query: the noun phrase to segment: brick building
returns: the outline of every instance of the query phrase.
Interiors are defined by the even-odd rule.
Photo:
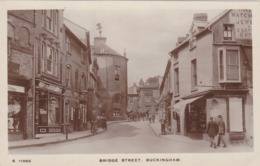
[[[68,127],[70,131],[78,131],[87,130],[89,127],[89,116],[90,116],[88,106],[89,101],[87,96],[88,90],[89,69],[91,61],[90,48],[89,42],[85,43],[81,40],[64,24],[64,31],[65,31],[63,44],[65,49],[65,55],[63,59],[64,64],[63,67],[63,75],[64,79],[63,79],[65,87],[64,98],[64,115],[65,123],[70,126]],[[86,36],[87,40],[83,40],[85,41],[89,41],[89,32],[86,32]]]
[[[14,140],[21,139],[32,138],[33,134],[33,110],[34,106],[33,97],[33,84],[34,70],[32,70],[34,67],[33,60],[34,62],[34,20],[35,22],[34,12],[30,10],[31,11],[8,11],[8,49],[7,55],[8,57],[8,135],[9,140]]]

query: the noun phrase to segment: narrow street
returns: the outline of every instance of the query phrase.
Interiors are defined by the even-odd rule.
[[[156,135],[155,134],[149,125],[147,121],[142,121],[138,122],[129,122],[117,123],[109,126],[108,131],[102,133],[94,136],[83,139],[78,140],[64,143],[52,144],[44,146],[38,147],[32,147],[17,149],[13,149],[8,152],[11,154],[69,154],[91,154],[114,153],[180,153],[187,152],[191,153],[193,152],[200,151],[200,146],[195,145],[182,142],[175,142]]]

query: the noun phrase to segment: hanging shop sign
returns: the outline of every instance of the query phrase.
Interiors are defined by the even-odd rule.
[[[44,89],[56,92],[61,93],[62,93],[62,88],[59,87],[55,85],[45,83],[41,82],[39,82],[38,87]]]

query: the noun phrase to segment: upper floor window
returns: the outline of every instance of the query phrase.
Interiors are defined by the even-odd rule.
[[[223,36],[224,40],[233,40],[233,25],[231,24],[224,24],[223,27],[224,25],[223,29],[224,27]]]
[[[43,42],[41,44],[41,71],[57,77],[58,75],[59,77],[59,64],[60,60],[59,58],[59,54],[58,50],[57,50]]]
[[[120,79],[120,73],[119,75],[120,71],[120,66],[115,66],[115,73],[114,71],[115,77],[115,81],[119,81]]]
[[[65,79],[66,79],[65,83],[66,81],[66,87],[70,87],[71,85],[71,66],[69,65],[67,65],[66,74]]]
[[[81,77],[80,86],[81,91],[82,90],[86,90],[86,77],[84,73],[82,73]]]
[[[195,59],[191,61],[191,87],[194,88],[197,86],[197,64],[196,59]]]
[[[241,81],[240,72],[240,54],[238,49],[220,49],[218,55],[219,53],[219,78],[220,82],[239,82]]]
[[[174,95],[179,95],[179,70],[180,69],[176,68],[174,70]]]
[[[41,19],[42,27],[46,28],[49,32],[51,32],[56,35],[58,35],[58,28],[59,18],[59,14],[57,10],[42,10],[41,15]]]
[[[66,39],[66,51],[69,52],[70,52],[70,40],[68,36]]]
[[[46,67],[47,73],[52,75],[57,76],[58,74],[58,52],[53,48],[49,46],[47,46],[46,62]]]
[[[79,88],[79,75],[78,77],[79,73],[77,69],[76,68],[75,75],[75,90],[78,90]]]

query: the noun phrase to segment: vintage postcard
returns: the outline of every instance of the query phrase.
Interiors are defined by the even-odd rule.
[[[1,63],[1,99],[3,106],[1,113],[1,165],[63,165],[67,166],[82,165],[207,165],[223,165],[254,166],[259,164],[258,154],[258,131],[254,129],[259,125],[258,100],[257,86],[258,82],[257,72],[259,34],[259,2],[206,2],[136,1],[62,1],[39,2],[13,1],[1,3],[1,47],[3,59]]]

